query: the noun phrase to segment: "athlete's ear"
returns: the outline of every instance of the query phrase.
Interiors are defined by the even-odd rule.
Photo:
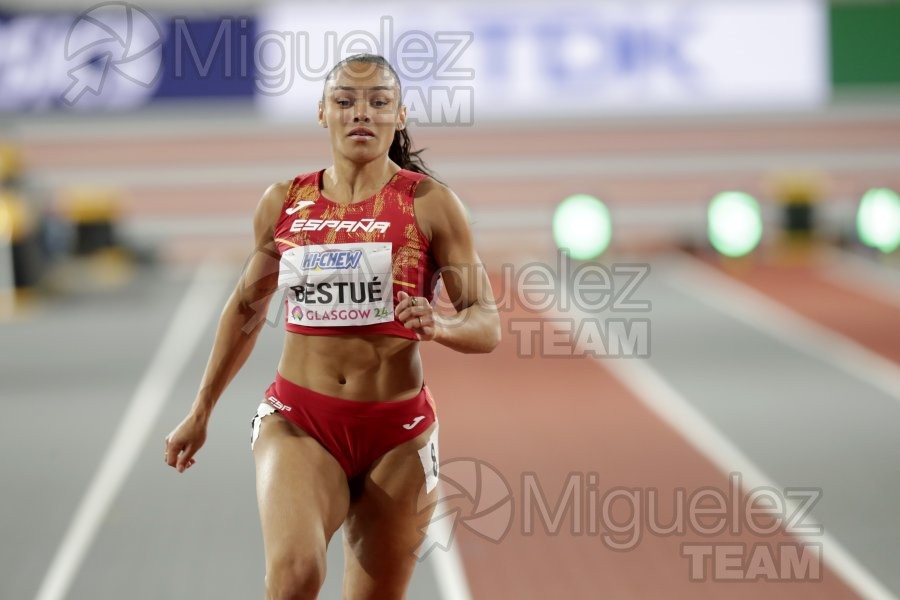
[[[398,118],[396,127],[399,131],[406,127],[407,111],[405,104],[401,104],[398,113]]]
[[[327,123],[324,116],[324,105],[321,99],[318,103],[318,122],[322,127],[327,128]]]

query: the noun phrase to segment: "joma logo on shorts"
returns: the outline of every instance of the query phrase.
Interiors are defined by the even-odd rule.
[[[293,409],[289,406],[285,405],[273,396],[268,396],[267,400],[273,407],[280,411],[285,412],[289,412]]]

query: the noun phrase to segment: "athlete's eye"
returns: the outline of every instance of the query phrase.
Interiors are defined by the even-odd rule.
[[[371,103],[373,107],[378,108],[382,108],[388,106],[389,102],[389,100],[383,99],[374,99]]]
[[[351,106],[352,106],[353,102],[350,99],[346,98],[339,98],[335,101],[338,106],[339,106],[343,108],[347,108]]]

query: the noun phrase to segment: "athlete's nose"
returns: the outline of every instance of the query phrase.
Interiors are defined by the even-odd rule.
[[[370,119],[367,113],[367,102],[363,101],[357,103],[356,109],[355,111],[354,122],[369,122]]]

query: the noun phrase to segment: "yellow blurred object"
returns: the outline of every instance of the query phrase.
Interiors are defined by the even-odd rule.
[[[132,279],[134,272],[134,266],[131,256],[120,248],[108,248],[97,251],[90,259],[90,266],[94,283],[99,287],[109,288],[121,286]]]
[[[7,143],[0,143],[0,183],[19,177],[22,174],[23,164],[20,151],[17,146]]]
[[[817,210],[816,206],[825,195],[829,186],[827,177],[824,173],[814,170],[795,169],[775,173],[769,176],[766,183],[774,200],[781,205],[782,231],[777,249],[782,255],[781,260],[792,263],[800,263],[808,261],[810,256],[807,246],[813,245],[817,240]]]
[[[773,198],[783,204],[809,204],[817,202],[826,194],[829,187],[828,177],[825,173],[814,170],[792,170],[775,172],[767,177],[765,186]]]
[[[0,243],[14,244],[25,238],[33,229],[35,225],[35,217],[26,204],[17,195],[10,192],[0,191]]]
[[[35,219],[28,207],[18,196],[10,192],[0,191],[0,321],[9,320],[17,316],[19,308],[23,305],[23,298],[19,297],[17,286],[16,256],[34,229]]]
[[[119,190],[110,188],[79,187],[67,190],[64,194],[61,209],[63,214],[72,222],[77,224],[86,223],[97,223],[116,221],[121,213],[121,199],[122,195]]]

